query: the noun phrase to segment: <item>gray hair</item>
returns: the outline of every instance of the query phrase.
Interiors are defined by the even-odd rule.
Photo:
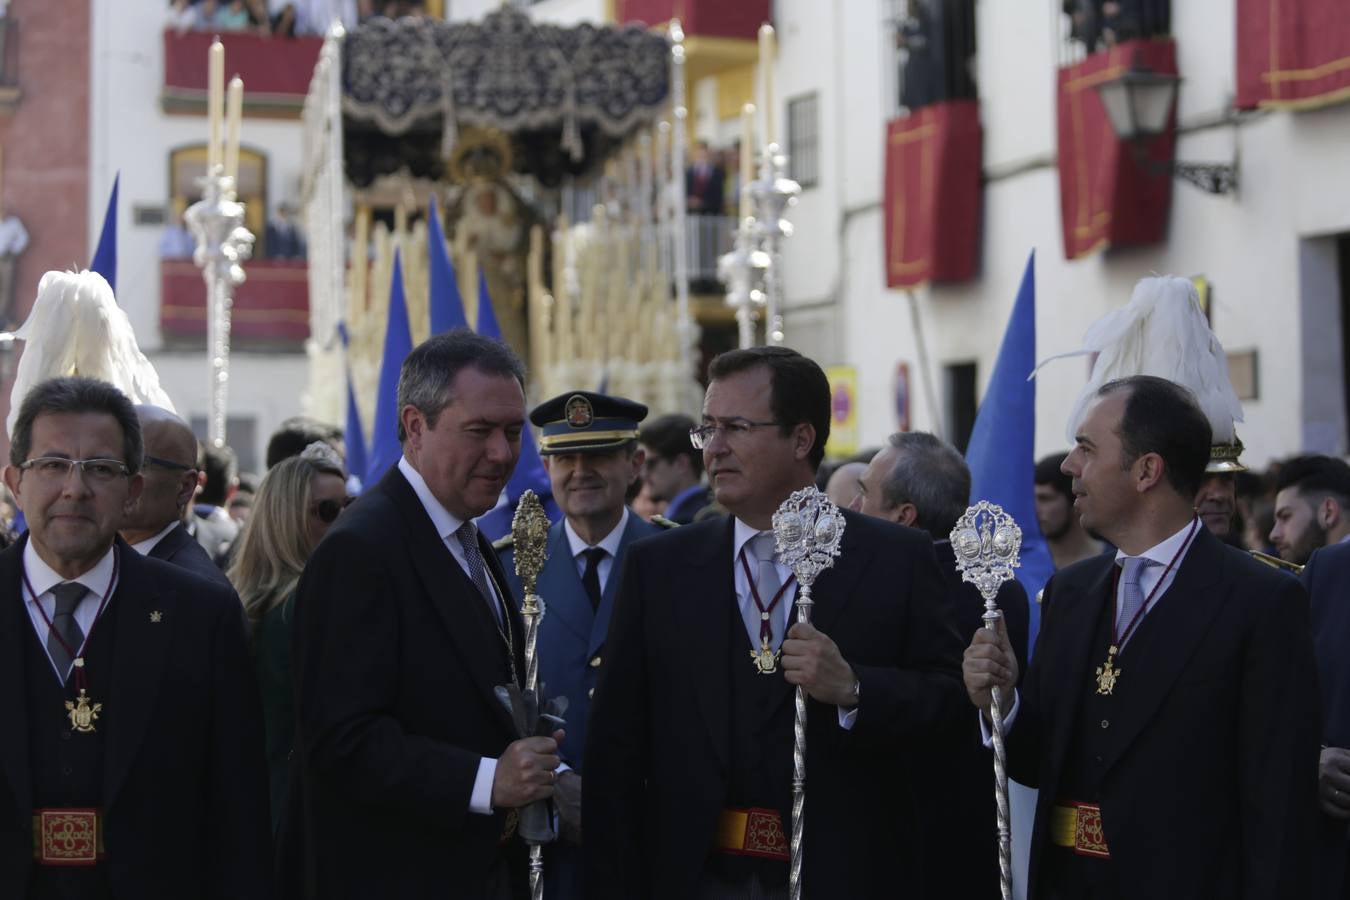
[[[398,438],[400,442],[407,440],[400,412],[408,406],[416,407],[426,417],[429,427],[434,428],[440,413],[453,402],[450,386],[461,370],[472,367],[485,374],[513,378],[524,388],[524,365],[515,353],[502,341],[480,335],[463,328],[432,336],[413,350],[402,363],[397,390],[397,403],[399,411]]]
[[[92,378],[71,376],[49,379],[34,386],[23,399],[11,436],[10,463],[17,467],[27,460],[32,448],[32,432],[35,421],[41,414],[84,413],[102,413],[112,416],[121,428],[123,443],[123,462],[133,476],[141,469],[143,461],[143,439],[140,421],[133,403],[112,384]]]
[[[904,503],[912,503],[917,511],[915,526],[926,531],[935,539],[945,539],[967,508],[971,489],[970,471],[961,455],[953,446],[927,432],[907,432],[890,435],[889,444],[899,451],[895,462],[885,476],[882,486],[882,499],[886,509],[893,509]]]

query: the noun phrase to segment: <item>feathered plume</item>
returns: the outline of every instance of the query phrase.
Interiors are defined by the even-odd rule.
[[[1098,354],[1089,379],[1075,403],[1067,425],[1067,440],[1073,444],[1076,428],[1089,402],[1102,385],[1117,378],[1139,375],[1163,377],[1191,390],[1211,424],[1214,445],[1235,443],[1235,423],[1243,420],[1242,409],[1229,378],[1226,354],[1205,319],[1193,284],[1189,280],[1171,275],[1140,279],[1127,306],[1104,316],[1089,328],[1080,351],[1049,358],[1036,367],[1064,356]]]
[[[42,277],[33,309],[15,337],[26,342],[13,386],[7,431],[11,432],[23,399],[31,388],[49,378],[78,374],[112,383],[135,403],[155,405],[173,411],[172,403],[161,387],[157,373],[139,349],[128,315],[116,304],[112,289],[101,275],[90,271],[72,272],[49,271]]]

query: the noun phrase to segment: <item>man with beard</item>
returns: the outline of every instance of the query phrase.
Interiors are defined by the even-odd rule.
[[[554,497],[565,517],[549,529],[546,563],[536,585],[548,613],[540,619],[537,648],[544,697],[567,697],[567,734],[559,753],[568,770],[559,774],[555,801],[560,821],[560,841],[549,848],[545,860],[545,894],[559,900],[578,900],[582,897],[580,849],[583,752],[591,697],[602,659],[618,581],[627,549],[634,541],[666,530],[639,518],[624,503],[625,494],[643,468],[644,452],[638,445],[638,425],[647,413],[647,406],[623,398],[576,390],[551,399],[531,410],[530,421],[540,429],[539,451],[549,476]],[[514,541],[509,535],[495,544],[514,594],[520,597],[522,586],[515,572]]]
[[[1039,529],[1046,540],[1056,571],[1074,563],[1101,554],[1102,546],[1083,527],[1073,504],[1072,479],[1060,469],[1068,454],[1058,453],[1039,460],[1035,467],[1035,508]]]
[[[1276,485],[1275,522],[1270,538],[1281,558],[1302,566],[1316,549],[1339,543],[1350,536],[1350,465],[1336,458],[1318,455],[1305,455],[1289,459],[1281,465]]]
[[[802,880],[807,897],[882,897],[894,891],[897,873],[915,865],[914,844],[920,825],[912,800],[912,745],[961,711],[956,669],[961,640],[949,619],[950,606],[927,534],[846,511],[839,558],[814,581],[812,624],[794,624],[795,573],[778,558],[772,518],[793,492],[812,486],[830,428],[830,388],[818,364],[785,347],[760,347],[724,352],[711,365],[701,424],[691,434],[710,474],[717,501],[731,515],[688,525],[634,544],[628,551],[589,724],[583,805],[586,891],[593,900],[787,898],[793,767],[794,686],[807,693],[809,789]]]

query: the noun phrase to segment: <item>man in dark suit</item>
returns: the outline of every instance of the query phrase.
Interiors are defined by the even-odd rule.
[[[702,482],[703,467],[701,454],[690,445],[689,432],[697,423],[690,417],[676,413],[661,416],[642,426],[639,439],[645,452],[643,474],[653,500],[667,502],[663,515],[671,521],[682,525],[692,523],[698,514],[713,503],[712,490]]]
[[[1350,885],[1350,690],[1350,661],[1345,650],[1350,634],[1350,544],[1339,544],[1314,551],[1303,570],[1302,582],[1309,596],[1321,700],[1323,730],[1319,772],[1318,804],[1320,811],[1316,892],[1313,896],[1329,900],[1343,898]]]
[[[922,533],[847,512],[840,557],[814,584],[814,624],[794,624],[795,578],[775,553],[771,516],[793,492],[812,485],[829,431],[831,392],[818,365],[784,347],[765,347],[727,352],[712,362],[702,424],[692,435],[705,460],[718,501],[733,515],[688,525],[633,544],[625,564],[589,725],[583,804],[587,896],[598,898],[786,898],[792,797],[793,689],[800,684],[809,695],[804,881],[807,896],[883,897],[907,863],[917,824],[911,800],[908,744],[943,720],[960,715],[959,638],[946,616],[944,591],[930,542]]]
[[[523,636],[518,609],[495,554],[472,521],[495,505],[518,459],[524,421],[523,366],[500,341],[458,330],[432,337],[411,352],[402,365],[398,388],[400,461],[343,514],[311,556],[298,588],[293,653],[299,728],[287,825],[286,846],[302,846],[303,896],[314,898],[465,898],[503,900],[525,892],[525,850],[516,834],[517,808],[552,796],[560,734],[519,739],[512,719],[493,691],[524,676]]]
[[[567,736],[561,747],[561,760],[570,769],[560,774],[555,799],[560,819],[561,839],[545,857],[546,896],[560,900],[580,900],[582,893],[580,804],[585,731],[597,672],[602,660],[618,579],[628,546],[637,539],[661,533],[666,529],[643,520],[628,509],[623,500],[642,467],[644,454],[637,444],[638,424],[646,416],[647,407],[634,401],[576,390],[554,398],[531,410],[530,421],[540,429],[539,451],[549,475],[553,494],[565,517],[549,529],[547,561],[535,586],[549,613],[540,621],[538,641],[540,676],[546,697],[567,697]],[[521,584],[515,573],[514,543],[509,536],[496,545],[513,592],[520,596]]]
[[[131,402],[109,384],[85,378],[57,378],[36,385],[24,400],[14,427],[5,482],[26,514],[29,534],[0,556],[0,752],[0,897],[84,900],[119,897],[229,898],[243,900],[271,897],[270,854],[260,709],[238,600],[232,590],[160,561],[144,559],[116,536],[123,511],[141,493],[142,434]]]
[[[688,211],[693,214],[719,216],[723,214],[723,207],[725,172],[712,158],[707,141],[699,141],[694,148],[693,157],[686,173],[686,195]]]
[[[184,516],[198,486],[197,441],[187,423],[169,411],[151,405],[140,405],[135,408],[141,425],[144,443],[143,489],[136,501],[129,506],[120,529],[121,536],[139,553],[177,565],[227,587],[230,581],[183,525]]]
[[[920,836],[923,848],[922,871],[929,896],[955,900],[997,897],[999,880],[995,807],[991,788],[992,756],[980,746],[978,723],[973,718],[960,719],[933,735],[920,746],[920,770],[928,774],[916,787],[928,826]],[[857,507],[864,514],[924,530],[932,540],[959,632],[964,637],[984,627],[985,600],[973,583],[963,581],[949,537],[970,502],[971,476],[965,461],[955,448],[925,431],[893,434],[868,465],[859,483],[861,502]],[[1015,579],[1003,583],[996,598],[1022,670],[1026,667],[1029,612],[1026,592]],[[970,828],[970,842],[952,841],[950,836]]]
[[[1005,633],[977,632],[963,664],[970,699],[987,714],[993,687],[1000,689],[1007,731],[1009,775],[1040,790],[1030,854],[1028,898],[1260,898],[1307,897],[1314,820],[1318,739],[1317,690],[1306,595],[1294,580],[1225,545],[1198,522],[1193,504],[1209,455],[1211,427],[1188,390],[1159,377],[1137,376],[1108,382],[1096,391],[1076,427],[1076,445],[1066,461],[1084,526],[1119,548],[1118,554],[1083,561],[1057,572],[1045,589],[1038,649],[1019,691],[1013,691],[1020,670]]]

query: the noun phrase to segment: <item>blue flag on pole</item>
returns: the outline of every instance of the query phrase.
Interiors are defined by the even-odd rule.
[[[430,334],[437,334],[468,325],[454,267],[447,250],[435,196],[431,196],[428,223]]]
[[[390,467],[396,464],[402,453],[397,435],[399,418],[397,386],[402,363],[412,349],[411,332],[404,292],[400,254],[396,249],[389,298],[388,317],[379,377],[375,416],[370,444],[370,455],[364,481],[367,485],[377,482]]]
[[[90,270],[103,276],[116,296],[117,252],[117,221],[120,172],[115,177],[114,183],[106,209],[99,241],[89,267]]]
[[[1034,251],[1030,254],[989,386],[978,411],[965,456],[972,475],[972,501],[987,500],[999,505],[1016,520],[1022,531],[1021,564],[1015,574],[1030,598],[1028,654],[1034,648],[1039,622],[1039,608],[1034,599],[1053,572],[1053,563],[1036,519],[1034,493],[1035,383],[1027,379],[1036,365]]]
[[[478,334],[502,340],[502,334],[500,326],[495,314],[486,281],[484,272],[480,267],[478,272],[479,276],[478,284],[479,286],[476,325],[476,330]]]
[[[502,502],[477,520],[480,531],[492,541],[509,533],[517,502],[526,489],[534,490],[539,498],[550,521],[556,521],[562,513],[551,495],[551,483],[542,462],[532,430],[527,421],[521,436],[521,454],[516,467],[506,487]],[[493,310],[490,296],[483,271],[479,269],[479,296],[477,320],[477,333],[501,340],[500,326]]]
[[[349,361],[345,365],[347,385],[347,394],[346,417],[344,431],[344,441],[346,448],[347,471],[363,482],[368,473],[368,449],[358,407],[355,396],[355,388]],[[340,323],[339,332],[344,348],[349,347],[349,335],[345,323]]]

